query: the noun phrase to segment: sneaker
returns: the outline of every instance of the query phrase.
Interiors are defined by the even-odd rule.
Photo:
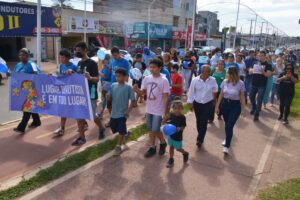
[[[253,120],[256,122],[259,121],[259,116],[254,116]]]
[[[202,143],[201,142],[197,142],[196,144],[198,148],[201,148],[202,147]]]
[[[103,128],[99,130],[98,140],[99,139],[100,140],[104,139],[105,135],[104,132],[105,134],[105,128]]]
[[[223,149],[223,153],[226,154],[230,153],[229,152],[229,148],[225,147]]]
[[[170,158],[167,163],[166,167],[169,168],[173,167],[174,165],[174,159],[172,158]]]
[[[12,129],[18,134],[25,134],[25,131],[20,130],[17,128]]]
[[[86,139],[81,137],[77,138],[72,144],[74,146],[78,146],[82,145],[86,143]]]
[[[166,142],[162,144],[160,144],[159,154],[160,156],[164,155],[166,151],[167,143]]]
[[[54,131],[54,134],[59,136],[64,135],[65,131],[64,128],[61,127],[59,128],[58,129]]]
[[[156,148],[154,147],[150,147],[146,153],[144,155],[145,158],[149,158],[155,155],[156,153]]]
[[[33,129],[38,127],[42,125],[41,124],[35,125],[36,124],[31,124],[27,127]]]
[[[115,148],[114,152],[114,156],[120,156],[122,152],[122,150],[121,146],[118,146],[118,144]]]
[[[281,114],[278,118],[279,121],[282,120],[283,116]]]
[[[186,163],[189,159],[189,153],[187,152],[183,154],[183,162]]]
[[[225,148],[226,141],[225,139],[222,143],[222,147],[223,145]]]
[[[289,124],[288,120],[283,120],[283,122],[281,122],[285,125]]]

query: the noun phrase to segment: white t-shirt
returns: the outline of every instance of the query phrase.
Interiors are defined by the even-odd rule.
[[[245,76],[245,72],[246,66],[243,60],[241,63],[237,63],[239,67],[239,76]]]
[[[146,113],[158,116],[162,116],[163,115],[165,110],[164,95],[166,93],[170,94],[170,88],[168,80],[163,76],[161,75],[158,77],[153,77],[153,75],[150,75],[145,77],[143,82],[142,89],[147,91],[146,112]]]

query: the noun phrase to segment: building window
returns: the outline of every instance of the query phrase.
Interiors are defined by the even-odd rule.
[[[179,25],[179,16],[173,16],[173,25],[174,27],[178,27]]]

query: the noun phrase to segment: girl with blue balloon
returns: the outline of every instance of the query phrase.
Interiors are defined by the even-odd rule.
[[[162,132],[168,137],[168,141],[170,157],[167,163],[166,167],[171,168],[174,164],[174,149],[182,153],[184,163],[188,162],[189,157],[189,153],[184,150],[183,147],[183,130],[185,129],[186,125],[186,119],[184,115],[182,114],[183,108],[183,104],[181,100],[174,100],[172,106],[172,111],[170,114],[169,121],[168,119],[169,124],[164,125],[162,129]]]

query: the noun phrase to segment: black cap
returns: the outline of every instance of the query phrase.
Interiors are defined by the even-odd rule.
[[[30,51],[26,48],[22,48],[19,52],[20,53],[22,53],[26,55],[30,55]]]

